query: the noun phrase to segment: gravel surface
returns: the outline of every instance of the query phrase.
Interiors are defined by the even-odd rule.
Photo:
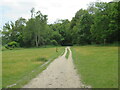
[[[81,82],[79,76],[77,74],[73,64],[72,57],[72,53],[70,49],[70,47],[66,47],[65,50],[64,54],[53,61],[47,68],[48,69],[46,69],[35,78],[31,80],[28,84],[23,87],[24,88],[85,88],[85,87]],[[65,58],[66,52],[67,54],[67,49],[69,49],[70,53],[68,59]]]

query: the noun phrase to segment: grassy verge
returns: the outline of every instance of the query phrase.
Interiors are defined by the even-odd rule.
[[[2,52],[0,50],[0,90],[1,90],[2,86]],[[0,49],[1,49],[1,48],[0,47]]]
[[[77,69],[78,73],[82,79],[82,82],[86,83],[84,84],[90,85],[94,88],[117,88],[118,86],[118,47],[114,46],[76,46],[72,47],[72,48],[74,63]]]
[[[63,56],[65,52],[65,48],[64,46],[64,50],[61,55],[62,56]],[[62,45],[62,47],[63,47],[63,46]]]
[[[65,59],[68,59],[70,51],[69,53],[69,49],[67,49],[67,52],[65,57],[67,58]]]
[[[56,48],[54,47],[50,47],[52,48],[33,48],[27,49],[11,50],[6,50],[1,53],[3,54],[2,61],[2,75],[3,73],[2,80],[2,85],[3,83],[2,87],[5,88],[6,88],[6,87],[11,85],[12,88],[19,88],[26,84],[27,83],[38,74],[44,70],[50,63],[51,62],[56,58],[63,52],[64,48],[62,47],[58,47],[58,52],[56,52]],[[50,61],[46,64],[45,63],[47,62],[45,61]],[[45,65],[43,66],[42,66],[44,63]]]

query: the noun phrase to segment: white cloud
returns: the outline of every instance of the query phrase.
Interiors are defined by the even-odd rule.
[[[97,0],[1,0],[0,7],[1,9],[0,14],[2,14],[2,24],[3,24],[8,21],[10,20],[14,21],[20,17],[23,17],[27,19],[30,18],[30,11],[33,6],[36,10],[36,11],[39,10],[44,14],[48,15],[48,22],[51,23],[52,23],[58,19],[67,19],[71,20],[72,18],[78,10],[82,8],[86,8],[88,3],[93,2]],[[108,2],[112,0],[100,0],[103,1]]]

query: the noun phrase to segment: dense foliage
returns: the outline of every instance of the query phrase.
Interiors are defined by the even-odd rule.
[[[118,41],[119,40],[120,40],[118,37],[118,33],[120,32],[120,26],[118,26],[119,21],[119,12],[120,14],[119,2],[111,2],[107,3],[101,2],[96,2],[94,3],[90,3],[87,9],[86,10],[80,9],[80,10],[76,12],[75,16],[73,17],[71,21],[67,20],[59,20],[53,24],[47,24],[47,15],[43,15],[40,11],[35,12],[35,10],[36,9],[32,8],[31,13],[31,18],[27,20],[23,18],[22,17],[15,21],[15,23],[11,22],[10,23],[6,23],[3,27],[2,34],[2,44],[4,45],[14,41],[18,43],[20,47],[34,47],[34,46],[38,47],[42,45],[71,45],[78,44],[76,45],[95,44],[100,44],[113,43]]]

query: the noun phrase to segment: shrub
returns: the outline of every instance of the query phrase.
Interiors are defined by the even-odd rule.
[[[5,48],[8,49],[9,49],[8,45],[6,43]]]
[[[13,41],[11,42],[10,42],[4,46],[6,47],[4,48],[9,49],[14,48],[19,46],[19,44],[17,42]]]
[[[57,41],[56,40],[52,40],[51,43],[56,46],[57,45],[58,45]]]

